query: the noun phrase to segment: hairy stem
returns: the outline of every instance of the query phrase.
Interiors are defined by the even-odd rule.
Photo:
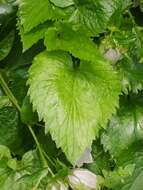
[[[21,109],[17,101],[17,100],[12,93],[8,86],[3,78],[1,72],[0,75],[0,84],[4,91],[7,96],[8,96],[10,100],[19,112],[21,112]],[[49,166],[47,164],[47,162],[44,156],[39,142],[38,141],[38,140],[31,126],[29,125],[27,125],[28,128],[37,146],[41,159],[43,163],[43,166],[45,167]]]

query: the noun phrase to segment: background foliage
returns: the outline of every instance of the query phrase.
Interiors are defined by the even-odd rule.
[[[143,190],[143,184],[143,70],[143,0],[137,0],[32,0],[0,0],[0,190],[47,190],[65,190],[69,188],[77,190],[85,189],[108,190]],[[84,184],[72,185],[69,177],[78,166],[91,171],[96,175],[96,184],[94,188]]]

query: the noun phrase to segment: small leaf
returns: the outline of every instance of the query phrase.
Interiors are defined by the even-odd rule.
[[[4,59],[6,56],[7,58],[7,56],[12,48],[13,43],[15,34],[14,31],[11,31],[5,38],[0,41],[0,61]]]
[[[22,122],[28,124],[26,123],[30,123],[33,124],[37,122],[38,120],[36,113],[34,113],[32,109],[32,105],[31,104],[28,96],[27,95],[24,99],[21,109],[21,120]]]
[[[9,158],[11,158],[11,154],[9,149],[5,146],[4,145],[0,145],[0,159],[5,158],[11,159]]]
[[[39,41],[39,40],[44,38],[45,34],[45,33],[49,27],[50,26],[52,25],[52,22],[49,21],[45,22],[42,24],[38,25],[38,27],[36,27],[29,32],[28,33],[24,33],[24,29],[23,28],[18,21],[18,27],[20,31],[20,34],[23,45],[23,51],[25,51],[31,47],[33,45]]]
[[[0,96],[0,109],[4,107],[12,106],[12,104],[7,96]]]

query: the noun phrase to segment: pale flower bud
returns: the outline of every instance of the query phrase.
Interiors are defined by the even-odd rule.
[[[85,186],[87,188],[91,189],[96,190],[97,182],[97,176],[93,173],[86,169],[77,169],[73,170],[73,171],[72,175],[69,175],[68,177],[70,184],[72,188],[78,189],[79,188],[75,188],[77,187],[81,184]]]
[[[106,59],[113,62],[114,63],[115,63],[121,59],[122,57],[121,53],[116,49],[114,49],[110,48],[105,54],[106,55],[104,55]]]
[[[91,153],[91,149],[90,148],[86,148],[84,152],[80,158],[77,162],[76,164],[79,168],[80,167],[85,163],[92,163],[93,161],[93,159]]]

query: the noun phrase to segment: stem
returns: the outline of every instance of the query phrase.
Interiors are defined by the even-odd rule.
[[[30,131],[33,138],[36,144],[39,151],[39,152],[41,159],[43,162],[44,167],[47,167],[47,163],[45,158],[42,152],[42,150],[39,142],[31,126],[27,124],[29,131]]]
[[[73,63],[73,67],[74,69],[78,69],[80,65],[80,60],[78,58],[72,57]]]
[[[11,91],[4,80],[1,73],[0,74],[0,84],[2,87],[5,93],[9,98],[10,100],[17,109],[20,113],[21,111],[21,109],[16,99],[13,95]]]
[[[17,109],[20,113],[21,111],[21,109],[16,99],[9,88],[2,76],[1,72],[0,74],[0,84],[3,89],[5,93],[9,98],[10,100]],[[43,163],[43,166],[46,167],[48,166],[45,158],[42,152],[42,149],[39,142],[38,141],[38,140],[31,126],[27,124],[27,126],[36,144],[39,151],[40,156]]]

